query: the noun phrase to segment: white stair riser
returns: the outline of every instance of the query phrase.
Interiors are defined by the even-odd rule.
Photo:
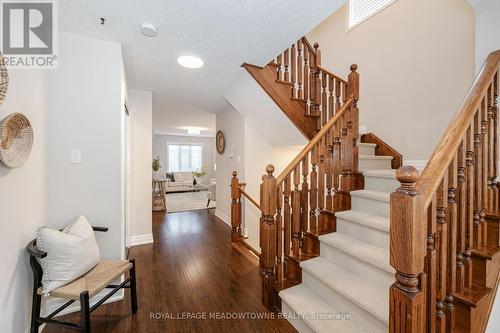
[[[384,192],[388,192],[393,193],[398,187],[399,189],[400,185],[396,178],[376,177],[370,176],[366,176],[364,177],[365,181],[365,189],[368,190],[372,190]]]
[[[351,204],[352,210],[355,210],[379,216],[386,217],[390,217],[390,211],[389,202],[382,201],[359,197],[352,195],[351,200]]]
[[[282,299],[282,312],[286,318],[299,333],[315,333],[313,329],[303,320],[299,317],[293,309],[287,304],[285,300]]]
[[[391,169],[391,160],[387,159],[369,159],[359,158],[359,170],[372,170],[387,169]]]
[[[323,282],[312,274],[305,270],[302,270],[302,283],[328,303],[335,308],[339,308],[339,303],[342,303],[341,307],[345,313],[350,315],[350,320],[360,321],[361,320],[369,325],[366,325],[373,329],[373,332],[387,332],[388,328],[386,324],[381,319],[377,318],[370,313],[354,303]],[[389,294],[387,293],[387,299]]]
[[[378,229],[371,228],[367,226],[350,221],[342,219],[343,218],[337,218],[337,232],[365,242],[373,245],[381,247],[387,249],[389,248],[389,233]]]
[[[358,145],[358,154],[363,155],[375,155],[375,146],[372,146]]]
[[[320,242],[320,249],[321,257],[333,263],[362,278],[368,279],[373,282],[387,288],[387,291],[394,281],[394,274],[390,273],[386,271],[350,255],[323,242]]]

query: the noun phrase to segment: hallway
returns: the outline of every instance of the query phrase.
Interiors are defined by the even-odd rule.
[[[129,256],[137,260],[138,270],[138,293],[139,311],[134,317],[130,316],[129,296],[127,290],[125,300],[100,307],[92,315],[92,333],[102,333],[209,332],[296,332],[286,320],[276,318],[278,314],[271,314],[265,311],[260,299],[261,280],[256,266],[230,243],[230,227],[214,216],[214,210],[201,210],[189,212],[153,215],[154,244],[132,247]],[[54,327],[48,327],[42,332],[49,333],[74,332]],[[254,315],[273,316],[277,319],[252,319]],[[247,316],[243,319],[220,319],[232,315]],[[66,319],[77,320],[77,316],[69,315]],[[191,316],[198,316],[199,320]]]

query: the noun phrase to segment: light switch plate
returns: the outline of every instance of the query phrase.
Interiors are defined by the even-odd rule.
[[[70,162],[76,164],[81,163],[81,150],[77,149],[71,149],[70,152]]]

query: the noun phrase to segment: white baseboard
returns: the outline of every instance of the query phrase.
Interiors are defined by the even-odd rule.
[[[422,171],[425,167],[427,164],[428,160],[404,160],[402,165],[406,165],[415,167],[417,170]]]
[[[231,221],[230,217],[220,211],[221,210],[216,209],[215,212],[215,216],[217,217],[230,226],[231,226]]]
[[[140,245],[149,244],[153,243],[154,241],[152,233],[148,234],[147,234],[132,236],[129,239],[129,246],[136,246]]]

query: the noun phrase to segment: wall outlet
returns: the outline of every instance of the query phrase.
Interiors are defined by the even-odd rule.
[[[81,163],[81,150],[77,149],[71,149],[70,152],[70,162],[74,164],[78,164]]]

